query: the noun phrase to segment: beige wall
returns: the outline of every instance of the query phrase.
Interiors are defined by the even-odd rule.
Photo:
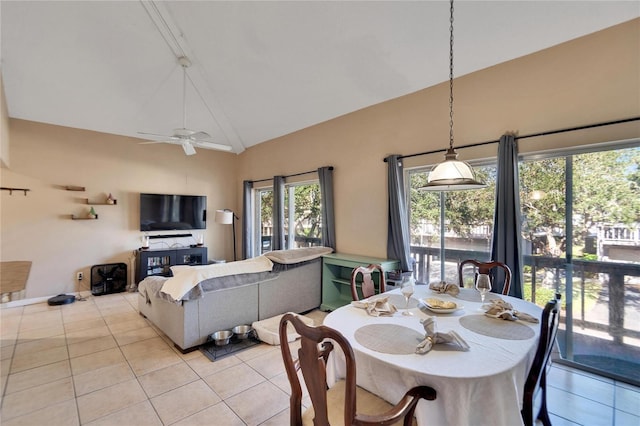
[[[506,131],[515,131],[522,135],[636,116],[640,115],[640,18],[630,22],[512,61],[456,79],[454,87],[455,145],[462,145],[498,139]],[[291,174],[326,165],[334,165],[337,247],[339,252],[386,257],[387,215],[386,164],[382,159],[389,154],[410,154],[448,147],[449,138],[448,83],[446,83],[347,115],[251,148],[242,153],[238,180],[266,178],[278,174]],[[604,128],[552,137],[522,140],[520,151],[527,152],[640,136],[640,123]],[[497,144],[461,150],[458,158],[467,159],[495,157]],[[405,167],[431,164],[441,161],[443,157],[439,154],[405,159]]]
[[[0,71],[0,167],[9,167],[9,118],[3,84],[1,68]]]
[[[47,296],[76,290],[75,273],[97,264],[128,260],[132,250],[140,245],[137,220],[139,191],[208,194],[208,210],[227,207],[241,211],[241,181],[308,171],[324,165],[334,165],[337,238],[338,252],[386,257],[387,201],[385,156],[393,153],[408,154],[444,148],[448,145],[448,84],[444,84],[377,105],[250,148],[240,155],[200,150],[197,156],[185,157],[179,147],[166,145],[142,146],[132,139],[11,119],[11,170],[2,169],[2,186],[30,187],[33,191],[27,196],[2,194],[1,260],[32,260],[34,264],[27,288],[27,297]],[[513,61],[456,79],[455,90],[455,144],[460,145],[498,139],[505,131],[517,131],[521,135],[640,115],[640,18],[630,22]],[[528,152],[588,143],[640,137],[640,124],[626,125],[521,141],[521,151]],[[232,258],[230,231],[210,222],[205,236],[210,258]],[[70,214],[80,214],[86,207],[78,198],[96,199],[110,192],[118,199],[118,206],[97,206],[99,221],[70,221]],[[496,145],[459,151],[462,159],[495,157]],[[441,154],[405,159],[405,167],[429,164],[442,160]],[[83,193],[63,191],[58,185],[82,185],[88,190]]]
[[[141,145],[134,139],[19,120],[11,120],[11,170],[2,169],[2,186],[25,187],[32,189],[26,197],[21,193],[2,192],[1,241],[1,260],[29,260],[33,262],[26,293],[27,299],[89,289],[89,273],[92,265],[117,262],[129,263],[133,251],[141,246],[139,226],[139,192],[149,192],[206,195],[210,214],[215,209],[235,206],[236,198],[233,182],[238,157],[233,154],[201,150],[194,156],[185,156],[180,146],[164,144]],[[231,228],[213,223],[211,214],[204,235],[210,258],[232,258]],[[71,220],[71,215],[84,216],[90,207],[85,200],[104,202],[110,192],[117,200],[117,205],[95,205],[99,220]],[[152,247],[160,248],[175,244],[192,245],[196,240],[171,238],[164,240],[152,240]],[[80,287],[75,281],[76,271],[83,271],[86,278]],[[66,185],[84,186],[85,192],[66,191]]]

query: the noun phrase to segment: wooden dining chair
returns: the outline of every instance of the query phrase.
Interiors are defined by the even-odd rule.
[[[353,269],[351,276],[351,288],[352,300],[356,301],[360,300],[358,293],[358,284],[360,284],[363,298],[367,298],[376,294],[376,286],[373,280],[372,275],[375,271],[379,271],[379,289],[378,293],[385,293],[385,275],[381,265],[375,264],[371,264],[367,266],[361,266]],[[359,275],[361,277],[361,281],[357,280]]]
[[[287,342],[287,330],[291,324],[301,337],[301,344],[297,354],[298,358],[294,360],[289,345],[281,343],[281,350],[288,379],[291,387],[290,404],[290,424],[294,426],[312,424],[316,426],[339,425],[384,425],[399,424],[402,420],[404,425],[412,424],[416,405],[420,399],[432,400],[436,399],[436,390],[427,386],[418,386],[408,390],[399,402],[394,406],[375,395],[357,386],[355,356],[351,346],[345,337],[335,329],[325,326],[307,326],[296,314],[288,313],[281,318],[279,329],[280,342]],[[336,343],[344,354],[346,361],[346,379],[339,381],[331,388],[327,387],[326,365],[329,356]],[[300,369],[310,397],[311,407],[302,414],[302,389],[298,373]]]
[[[559,322],[560,300],[561,296],[558,292],[553,299],[546,304],[542,314],[540,338],[534,359],[525,383],[523,401],[523,407],[521,411],[522,416],[525,426],[532,426],[536,424],[536,420],[540,420],[544,426],[551,426],[551,422],[547,411],[546,392],[546,381],[547,367],[552,349],[555,343]]]
[[[464,287],[464,270],[466,265],[473,265],[476,272],[474,275],[474,284],[475,282],[475,277],[479,274],[486,274],[490,276],[492,288],[496,289],[495,284],[497,282],[504,281],[500,292],[504,295],[508,295],[512,276],[510,268],[504,263],[495,261],[483,262],[473,259],[467,259],[459,263],[458,270],[459,283],[460,287]],[[502,275],[504,276],[504,280],[502,280]],[[496,273],[500,271],[500,275]]]

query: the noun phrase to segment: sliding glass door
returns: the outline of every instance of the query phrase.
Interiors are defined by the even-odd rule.
[[[624,380],[640,383],[640,214],[640,147],[627,148],[595,147],[543,158],[530,158],[521,163],[520,175],[522,187],[523,213],[527,226],[523,231],[531,252],[525,261],[528,265],[528,298],[540,304],[549,299],[554,291],[560,291],[563,296],[563,322],[559,336],[559,343],[564,360]]]
[[[521,192],[525,298],[541,306],[558,290],[562,295],[562,322],[559,343],[564,360],[607,375],[640,384],[640,226],[640,150],[638,141],[614,145],[602,145],[540,155],[523,156],[519,169]],[[416,262],[415,274],[420,282],[438,281],[457,282],[457,263],[464,258],[489,259],[492,226],[495,166],[473,165],[489,184],[485,190],[453,193],[431,193],[418,190],[426,179],[428,168],[407,171],[411,233],[411,253]]]

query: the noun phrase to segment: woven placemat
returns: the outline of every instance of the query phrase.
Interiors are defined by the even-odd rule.
[[[424,340],[424,335],[412,329],[402,326],[394,324],[370,324],[357,329],[355,333],[355,338],[358,343],[371,350],[378,352],[390,354],[414,354],[417,344]]]
[[[479,334],[492,337],[509,340],[526,340],[535,336],[534,330],[528,326],[516,321],[511,321],[492,318],[485,315],[468,315],[460,318],[460,324],[465,328]]]
[[[477,290],[469,288],[461,288],[459,294],[454,297],[458,299],[467,301],[480,303],[481,301],[480,293]],[[499,295],[494,293],[490,293],[485,296],[485,302],[495,299],[500,299]]]

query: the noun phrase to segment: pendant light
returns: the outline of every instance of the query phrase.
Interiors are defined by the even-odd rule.
[[[457,154],[453,147],[453,20],[453,0],[450,0],[450,39],[449,72],[449,82],[450,132],[450,136],[449,147],[445,155],[445,161],[437,165],[429,172],[427,184],[421,188],[422,190],[437,191],[450,191],[480,189],[487,186],[476,179],[475,174],[471,166],[467,163],[463,161],[457,160]]]

